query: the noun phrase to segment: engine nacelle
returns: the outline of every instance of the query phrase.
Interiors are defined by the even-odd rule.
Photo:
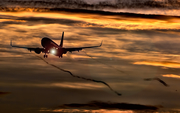
[[[63,54],[66,54],[67,52],[67,50],[63,49]]]
[[[40,48],[36,48],[34,51],[36,52],[34,53],[40,54],[41,53],[41,49]]]
[[[64,52],[63,50],[63,54],[66,54],[67,53],[66,49]]]

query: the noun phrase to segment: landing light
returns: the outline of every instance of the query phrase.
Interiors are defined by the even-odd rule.
[[[50,53],[55,55],[56,53],[56,49],[52,49],[51,48]]]

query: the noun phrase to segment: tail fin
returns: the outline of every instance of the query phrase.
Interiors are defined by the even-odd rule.
[[[64,33],[63,31],[62,36],[60,44],[60,47],[63,47],[63,43]]]

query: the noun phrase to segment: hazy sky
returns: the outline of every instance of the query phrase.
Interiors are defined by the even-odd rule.
[[[0,73],[0,112],[9,113],[13,112],[16,113],[24,112],[28,113],[45,112],[59,112],[63,113],[76,112],[81,112],[85,113],[89,112],[108,113],[126,112],[151,111],[179,111],[180,79],[180,59],[179,52],[180,48],[179,44],[180,40],[180,25],[179,23],[180,19],[178,16],[156,15],[135,14],[129,13],[117,13],[100,11],[69,9],[58,9],[54,10],[47,8],[43,13],[41,8],[36,7],[36,12],[34,7],[29,8],[20,6],[29,3],[12,0],[6,2],[2,2],[0,16]],[[116,91],[123,95],[119,96],[113,92],[104,84],[72,77],[69,73],[64,72],[46,63],[42,59],[44,54],[37,55],[29,50],[10,48],[10,40],[13,40],[13,44],[30,47],[41,47],[40,41],[44,37],[48,37],[59,44],[63,30],[65,32],[64,47],[77,47],[97,45],[103,40],[102,47],[94,49],[88,49],[78,52],[68,53],[61,58],[51,55],[45,60],[50,63],[62,69],[68,70],[74,75],[95,80],[103,81],[107,83]],[[146,78],[155,78],[156,76],[167,83],[170,87],[166,87],[157,80],[145,81]],[[6,4],[13,4],[13,7]],[[151,10],[153,14],[155,10]],[[142,11],[144,9],[137,9]],[[17,10],[13,11],[9,9]],[[158,14],[164,14],[163,12]]]

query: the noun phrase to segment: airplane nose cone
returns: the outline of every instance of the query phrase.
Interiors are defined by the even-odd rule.
[[[47,44],[48,46],[48,44],[51,40],[49,38],[46,37],[42,38],[41,43],[41,44],[45,49]]]

